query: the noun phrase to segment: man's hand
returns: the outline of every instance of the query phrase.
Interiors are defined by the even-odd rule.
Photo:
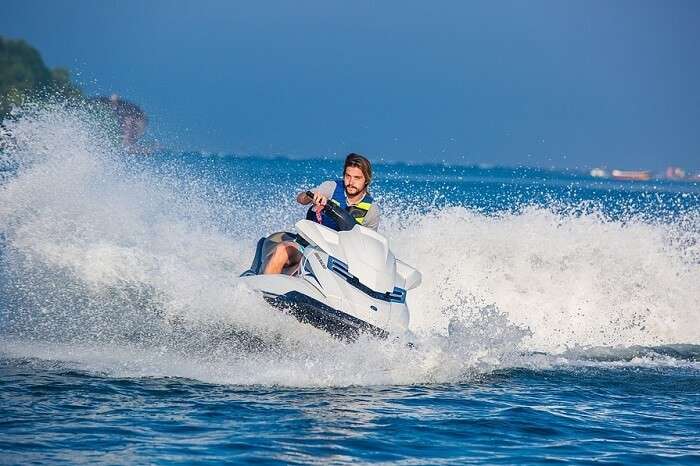
[[[327,198],[324,196],[318,193],[314,193],[314,196],[312,200],[313,204],[317,206],[323,207],[325,206],[327,202]]]
[[[317,206],[324,207],[328,201],[327,197],[324,196],[318,193],[313,193],[313,198],[305,193],[307,192],[301,192],[297,197],[297,201],[301,204],[306,205],[312,203]]]

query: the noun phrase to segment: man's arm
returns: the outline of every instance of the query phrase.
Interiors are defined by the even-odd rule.
[[[379,214],[379,210],[375,203],[373,203],[365,216],[364,220],[362,224],[365,227],[372,229],[376,232],[378,229],[380,216]]]
[[[311,203],[323,205],[331,198],[336,187],[336,182],[332,181],[325,181],[318,186],[309,190],[314,193],[314,198],[310,198],[306,195],[306,191],[303,191],[298,194],[296,198],[297,202],[303,205],[307,205]]]

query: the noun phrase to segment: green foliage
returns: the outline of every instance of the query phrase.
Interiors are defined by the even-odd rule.
[[[71,97],[77,97],[82,96],[82,93],[70,79],[70,72],[68,69],[59,67],[51,70],[52,81],[52,85],[54,89],[64,96]]]
[[[80,97],[81,93],[77,86],[71,81],[69,71],[64,68],[49,69],[44,63],[38,51],[23,40],[16,40],[6,39],[0,36],[0,120],[7,116],[13,104],[20,104],[26,96],[39,95],[57,97],[67,97],[71,98]]]

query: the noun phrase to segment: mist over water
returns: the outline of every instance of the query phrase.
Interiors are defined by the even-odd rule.
[[[700,193],[694,184],[682,189],[667,183],[637,185],[597,184],[577,175],[538,171],[425,166],[377,165],[374,191],[382,210],[381,232],[386,235],[396,256],[422,271],[423,285],[409,293],[411,329],[416,335],[416,349],[408,349],[403,342],[364,337],[354,344],[343,343],[274,309],[238,281],[238,275],[249,266],[258,237],[289,228],[305,213],[293,200],[295,192],[335,176],[342,163],[330,160],[251,159],[166,153],[146,157],[124,154],[100,119],[85,109],[55,105],[28,107],[4,124],[0,138],[0,352],[10,357],[56,360],[73,367],[115,376],[174,376],[226,384],[312,386],[406,384],[463,381],[502,368],[624,364],[697,366],[697,347],[700,343]]]

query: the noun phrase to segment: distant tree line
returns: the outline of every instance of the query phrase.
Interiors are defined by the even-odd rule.
[[[35,95],[73,98],[82,96],[80,89],[71,81],[69,71],[64,68],[57,68],[51,69],[47,67],[38,51],[23,40],[12,40],[0,36],[0,120],[4,119],[8,114],[13,106],[21,103],[24,98]]]
[[[35,101],[46,101],[67,100],[73,105],[77,105],[93,113],[103,122],[114,125],[113,135],[119,138],[125,147],[133,149],[139,139],[143,136],[148,120],[144,112],[136,105],[114,94],[109,97],[89,97],[84,95],[75,83],[71,82],[69,70],[62,68],[51,69],[46,66],[39,52],[25,41],[8,39],[0,36],[0,123],[9,115],[14,105],[20,105],[27,99]]]

